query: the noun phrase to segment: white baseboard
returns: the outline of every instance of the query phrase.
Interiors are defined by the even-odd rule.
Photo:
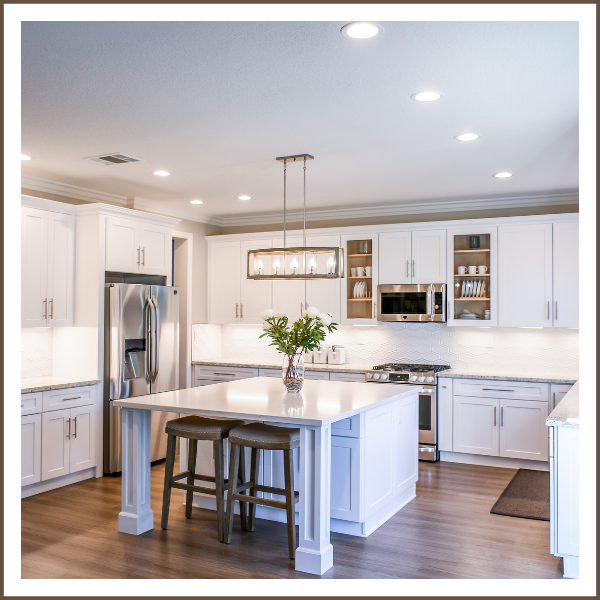
[[[563,556],[563,578],[578,579],[579,577],[579,557],[569,556]]]
[[[28,485],[21,488],[21,499],[26,498],[41,493],[69,485],[86,479],[95,478],[96,476],[96,466],[88,469],[71,474],[45,481]]]
[[[478,465],[517,469],[520,468],[536,470],[549,471],[549,462],[520,459],[513,458],[501,457],[442,451],[440,454],[440,461],[445,462],[449,462]]]

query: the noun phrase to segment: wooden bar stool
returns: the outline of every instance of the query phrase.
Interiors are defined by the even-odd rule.
[[[224,538],[225,513],[224,508],[224,493],[228,488],[229,480],[224,478],[223,450],[224,446],[224,441],[228,436],[231,429],[244,425],[244,421],[240,420],[204,417],[191,415],[167,421],[165,431],[168,435],[161,525],[162,529],[167,529],[171,492],[171,488],[176,488],[186,490],[186,518],[191,519],[193,491],[216,496],[218,531],[218,539],[222,542]],[[204,475],[195,473],[197,453],[197,443],[200,439],[213,441],[213,449],[215,465],[215,476]],[[174,467],[177,437],[189,440],[188,463],[188,470],[177,475],[173,475]],[[215,489],[194,485],[194,479],[215,483]],[[240,504],[240,515],[242,522],[242,528],[246,531],[246,509],[245,505]],[[245,470],[243,464],[241,476],[243,482]],[[182,483],[178,481],[187,477],[187,483]]]
[[[299,447],[300,429],[280,427],[258,423],[252,423],[229,430],[229,440],[231,445],[230,458],[229,481],[236,481],[235,485],[230,487],[227,500],[227,511],[225,543],[230,544],[233,525],[234,500],[240,501],[240,511],[242,503],[249,503],[248,531],[254,531],[256,504],[287,510],[287,519],[289,554],[292,561],[295,557],[296,541],[295,518],[295,505],[299,500],[299,493],[294,491],[293,449]],[[283,450],[284,460],[285,489],[276,488],[258,484],[260,454],[260,450]],[[239,465],[244,456],[244,447],[252,447],[250,482],[238,484]],[[279,501],[257,497],[257,492],[265,492],[285,496],[285,501]],[[250,495],[239,493],[248,490]]]

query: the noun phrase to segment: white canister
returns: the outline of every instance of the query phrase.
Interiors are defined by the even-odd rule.
[[[328,352],[331,346],[320,346],[313,350],[313,363],[322,364],[327,364]]]
[[[333,364],[340,365],[345,363],[345,347],[341,346],[333,345],[328,351],[328,363]]]
[[[313,351],[311,350],[306,350],[305,349],[303,358],[305,363],[313,363]]]

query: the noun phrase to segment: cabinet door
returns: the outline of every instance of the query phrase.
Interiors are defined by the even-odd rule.
[[[69,451],[71,431],[70,409],[65,409],[46,413],[42,413],[42,473],[41,477],[42,481],[65,475],[70,472],[69,455]]]
[[[215,324],[239,323],[240,284],[240,241],[235,241],[212,242],[209,246],[209,322]]]
[[[339,324],[341,320],[341,279],[324,279],[320,280],[306,280],[306,301],[309,306],[313,306],[317,308],[322,312],[331,314],[334,322]],[[340,247],[340,235],[330,235],[328,236],[307,236],[306,241],[306,245],[310,247]],[[319,255],[315,255],[317,272],[327,272],[327,262],[330,255],[323,254]]]
[[[502,225],[498,227],[498,263],[499,327],[552,327],[551,303],[552,299],[552,224],[525,224],[523,225]]]
[[[75,230],[75,216],[49,212],[48,218],[48,281],[47,285],[48,305],[48,326],[72,326],[74,319],[74,273],[75,267],[74,252]]]
[[[262,324],[263,320],[259,316],[261,312],[272,307],[272,280],[255,281],[247,278],[247,271],[248,251],[253,249],[266,248],[270,248],[272,243],[271,239],[254,239],[247,241],[242,241],[240,245],[240,322],[251,324]],[[263,261],[264,274],[271,274],[271,261],[270,257],[265,257]]]
[[[552,412],[571,388],[573,386],[570,384],[550,384],[550,399],[549,412]]]
[[[48,212],[25,207],[21,208],[21,327],[40,327],[47,326],[47,233]]]
[[[438,423],[438,447],[439,451],[447,451],[451,452],[453,449],[452,441],[453,415],[453,379],[449,378],[439,378],[438,381],[437,391],[438,395],[437,400],[438,415],[437,419]]]
[[[579,328],[578,310],[579,306],[579,223],[554,223],[553,228],[553,293],[554,305],[553,309],[554,327]]]
[[[141,250],[139,240],[139,223],[135,220],[109,216],[106,219],[105,264],[106,271],[112,271],[130,273],[138,273],[141,268]]]
[[[305,307],[304,303],[306,299],[305,288],[305,280],[273,280],[273,304],[272,308],[277,312],[281,310],[286,310],[290,322],[293,322],[299,318]],[[286,247],[296,247],[302,245],[302,237],[296,237],[286,236]],[[275,238],[272,243],[274,248],[279,248],[283,247],[283,238]],[[285,267],[287,272],[291,272],[292,266],[293,258],[287,257]],[[298,264],[299,268],[304,269],[303,265]]]
[[[558,438],[558,454],[556,458],[558,483],[557,488],[557,549],[559,555],[579,556],[579,429],[564,427],[556,427],[555,431]]]
[[[41,413],[21,417],[21,486],[25,486],[41,481]]]
[[[439,283],[445,283],[446,279],[446,230],[423,230],[423,231],[412,231],[412,283],[420,284]]]
[[[398,232],[379,233],[379,284],[404,284],[411,283],[412,262],[411,249],[411,231],[402,231]]]
[[[541,402],[510,400],[500,400],[500,456],[543,461],[548,461],[548,432],[545,422],[548,415],[548,402]]]
[[[89,405],[70,410],[72,436],[70,443],[70,473],[90,468],[96,466],[95,455],[95,428],[94,405]]]
[[[452,447],[454,452],[498,456],[499,450],[499,400],[486,398],[453,396],[453,438]]]
[[[172,268],[172,240],[171,229],[163,226],[143,223],[139,223],[139,242],[141,257],[140,271],[149,274],[170,276]]]
[[[360,446],[361,440],[357,438],[331,436],[331,465],[330,498],[330,517],[355,522],[360,522]]]

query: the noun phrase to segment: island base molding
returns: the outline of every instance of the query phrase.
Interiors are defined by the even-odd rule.
[[[305,548],[297,548],[295,556],[295,569],[302,572],[317,575],[321,575],[333,566],[333,546],[329,544],[319,551]]]
[[[579,556],[563,556],[563,577],[566,578],[579,579]]]
[[[528,460],[524,459],[483,455],[455,452],[440,451],[440,462],[449,462],[507,468],[516,469],[520,468],[545,471],[549,471],[550,467],[550,463],[545,461]]]
[[[88,479],[99,477],[102,475],[97,473],[102,471],[96,467],[91,467],[91,468],[80,471],[45,481],[38,482],[21,488],[21,499],[23,499],[37,494],[62,487]]]

